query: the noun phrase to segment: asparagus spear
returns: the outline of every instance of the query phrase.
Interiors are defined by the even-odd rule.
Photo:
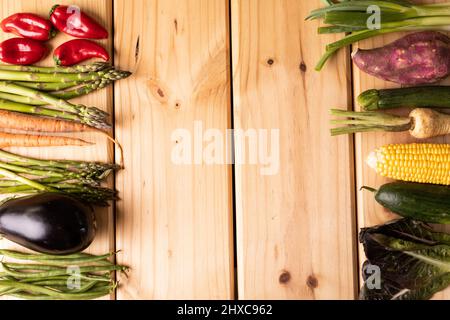
[[[77,81],[113,80],[114,81],[122,79],[127,77],[131,75],[131,73],[127,71],[123,71],[117,70],[113,68],[107,68],[107,69],[94,72],[80,73],[37,73],[17,71],[0,70],[0,80],[13,81],[38,82],[51,83],[65,83]]]
[[[53,91],[62,90],[74,87],[79,85],[83,83],[82,82],[74,81],[73,82],[61,83],[56,82],[56,83],[34,82],[29,82],[19,81],[14,83],[21,86],[39,90],[42,91]]]
[[[0,65],[0,70],[9,71],[31,72],[36,73],[51,73],[49,74],[58,73],[79,73],[94,72],[103,70],[111,66],[107,63],[101,62],[96,62],[91,64],[85,65],[80,65],[69,67],[63,67],[59,66],[51,67],[27,66],[13,65]]]
[[[85,83],[80,86],[79,87],[68,90],[63,90],[55,91],[51,92],[52,95],[61,99],[68,100],[78,97],[86,95],[97,90],[99,90],[104,88],[111,84],[114,81],[108,80],[104,80],[102,81],[97,81],[89,82]]]
[[[46,108],[39,106],[32,106],[32,105],[16,103],[11,101],[0,99],[0,109],[5,110],[37,115],[42,116],[51,117],[63,120],[74,121],[78,122],[92,126],[95,126],[96,122],[92,122],[89,116],[82,115],[54,109]]]
[[[100,170],[105,171],[111,169],[115,170],[121,168],[115,164],[82,161],[66,160],[44,160],[28,157],[23,156],[15,154],[2,150],[0,150],[0,158],[9,160],[8,162],[22,163],[19,165],[26,166],[31,166],[50,167],[62,169],[75,171],[77,170],[82,171],[91,170]]]
[[[100,129],[109,129],[110,126],[107,120],[109,114],[95,107],[88,107],[80,104],[76,105],[62,99],[57,98],[47,93],[33,89],[24,87],[5,81],[0,81],[0,91],[7,93],[20,95],[44,102],[62,111],[65,111],[79,115],[86,119],[88,125]]]
[[[98,80],[98,81],[87,82],[82,84],[79,86],[69,90],[62,90],[47,92],[52,96],[59,99],[68,100],[82,96],[87,95],[92,92],[102,89],[113,82],[109,80],[102,81]],[[0,99],[3,99],[18,103],[33,105],[38,106],[47,105],[48,103],[44,101],[36,99],[26,96],[8,93],[0,92]],[[24,87],[31,88],[29,86]]]
[[[100,206],[108,206],[108,201],[116,200],[116,191],[106,188],[91,186],[87,185],[67,183],[47,184],[30,180],[30,182],[15,186],[7,187],[0,187],[0,194],[32,194],[43,191],[63,193],[88,203]],[[3,169],[0,169],[0,174],[3,174]],[[29,185],[31,181],[35,185],[33,186]],[[39,189],[35,187],[39,185]]]

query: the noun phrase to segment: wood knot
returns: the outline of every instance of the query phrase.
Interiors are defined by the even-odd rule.
[[[270,58],[267,60],[267,65],[271,66],[275,63],[274,59]]]
[[[165,97],[164,91],[160,88],[158,88],[157,90],[157,94],[162,98],[166,98]]]
[[[307,67],[305,63],[305,62],[302,61],[300,64],[299,69],[300,67],[301,72],[305,72],[307,71]]]
[[[175,104],[175,109],[179,110],[180,108],[181,110],[181,102],[180,101],[176,101]]]
[[[279,277],[279,283],[284,284],[288,283],[291,279],[291,276],[289,272],[287,271],[283,271]]]
[[[307,279],[306,283],[309,288],[314,289],[318,287],[318,280],[314,275],[310,275]]]

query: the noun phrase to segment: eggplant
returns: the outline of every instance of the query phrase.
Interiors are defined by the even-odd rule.
[[[55,193],[41,193],[41,194],[9,200],[3,203],[0,207],[0,234],[5,238],[29,249],[42,253],[56,255],[66,255],[81,252],[89,246],[94,239],[96,231],[96,222],[93,209],[87,206],[75,199],[68,196]]]

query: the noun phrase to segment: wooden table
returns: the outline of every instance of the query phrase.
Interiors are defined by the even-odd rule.
[[[98,210],[100,231],[89,251],[97,253],[122,249],[117,259],[133,268],[129,279],[121,279],[122,286],[112,298],[123,299],[355,299],[360,285],[359,266],[365,255],[356,241],[359,228],[384,222],[394,217],[377,205],[370,194],[357,191],[362,185],[378,186],[386,182],[365,166],[364,159],[374,148],[388,143],[414,141],[406,134],[379,133],[333,138],[329,134],[329,108],[336,107],[352,109],[353,100],[362,90],[394,86],[359,72],[350,62],[350,48],[339,52],[319,74],[313,69],[326,44],[341,36],[317,36],[318,22],[304,22],[305,15],[322,4],[320,0],[78,0],[74,1],[28,0],[2,0],[0,6],[0,18],[23,10],[46,15],[54,3],[76,4],[103,23],[111,32],[111,39],[102,43],[113,51],[115,66],[134,72],[132,77],[109,88],[80,99],[84,104],[98,106],[114,114],[114,133],[125,149],[125,169],[109,182],[117,188],[122,199],[108,209]],[[49,158],[93,159],[112,162],[119,154],[102,136],[88,134],[81,137],[97,143],[91,148],[16,149],[12,151]],[[229,128],[240,129],[253,144],[240,140],[227,149],[227,132]],[[383,45],[400,36],[396,34],[359,43],[365,48]],[[51,42],[52,48],[70,37],[60,34]],[[231,165],[226,154],[231,149],[239,163]],[[436,295],[437,299],[450,299],[450,290]],[[5,239],[2,246],[12,246]],[[440,143],[450,139],[435,139]]]

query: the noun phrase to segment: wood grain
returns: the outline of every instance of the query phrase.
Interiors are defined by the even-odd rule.
[[[370,152],[384,145],[394,143],[428,142],[437,143],[450,143],[450,138],[438,138],[422,141],[412,138],[407,131],[404,133],[373,133],[357,134],[355,139],[356,155],[357,190],[364,185],[376,188],[392,180],[390,180],[379,176],[366,165],[365,161]],[[358,192],[357,198],[358,208],[358,223],[359,227],[368,227],[384,223],[398,217],[393,214],[375,202],[372,193],[366,192]],[[386,82],[375,78],[362,72],[355,66],[354,71],[354,93],[356,97],[365,90],[372,89],[394,88],[399,86],[394,83]],[[395,33],[377,37],[360,42],[355,48],[359,47],[365,49],[379,47],[392,42],[398,39],[406,33]],[[445,291],[436,295],[435,299],[450,299],[450,288]],[[359,251],[360,263],[363,263],[365,259],[363,249],[360,245]],[[396,110],[397,114],[407,115],[411,109]],[[415,3],[438,3],[443,1],[424,0],[426,1],[415,1]],[[449,80],[442,83],[446,85],[450,84]],[[450,231],[449,227],[446,231]]]
[[[185,133],[194,134],[195,121],[200,121],[203,129],[213,128],[224,134],[230,126],[230,103],[228,9],[226,0],[176,0],[172,1],[144,0],[128,1],[116,0],[114,4],[116,63],[122,67],[134,71],[133,77],[116,85],[116,133],[125,150],[125,169],[117,178],[117,187],[123,198],[117,203],[117,248],[124,251],[120,261],[129,264],[132,269],[130,278],[123,281],[123,288],[118,293],[118,299],[229,299],[233,297],[232,187],[231,166],[226,164],[209,165],[204,163],[177,165],[170,156],[177,145],[186,143],[178,129],[185,129]]]
[[[3,0],[0,4],[0,17],[3,18],[18,12],[32,12],[47,17],[53,5],[58,4],[77,5],[104,25],[108,30],[112,30],[112,0],[101,0],[97,1],[83,0],[69,1],[63,0],[59,1],[41,0]],[[84,134],[77,134],[76,136],[96,144],[91,147],[65,147],[43,148],[15,148],[10,150],[17,153],[47,159],[59,159],[92,160],[110,162],[114,161],[114,150],[111,144],[101,135],[94,133],[88,133]],[[108,208],[96,208],[96,215],[99,228],[94,242],[87,251],[96,254],[103,254],[109,252],[114,251],[114,230],[113,207]],[[95,106],[113,114],[112,91],[111,87],[88,95],[90,96],[79,98],[74,101],[90,106]],[[49,57],[39,65],[54,65],[52,58],[52,50],[64,42],[72,38],[64,34],[60,33],[55,38],[47,43],[49,47]],[[5,240],[1,240],[1,247],[11,247],[24,250]],[[112,49],[112,39],[100,42],[106,47]],[[13,35],[0,32],[0,39],[4,39],[14,37]],[[108,185],[113,188],[113,179],[109,179]]]
[[[355,297],[357,285],[355,255],[355,224],[352,141],[348,137],[332,138],[329,132],[329,108],[351,104],[351,88],[348,58],[348,51],[342,51],[320,74],[313,69],[327,43],[335,38],[316,35],[317,23],[303,21],[310,11],[322,5],[321,1],[269,0],[242,0],[232,2],[232,32],[235,128],[245,129],[278,129],[280,134],[280,168],[277,174],[270,176],[261,176],[261,166],[248,164],[236,166],[236,184],[238,275],[239,299],[351,299]]]

